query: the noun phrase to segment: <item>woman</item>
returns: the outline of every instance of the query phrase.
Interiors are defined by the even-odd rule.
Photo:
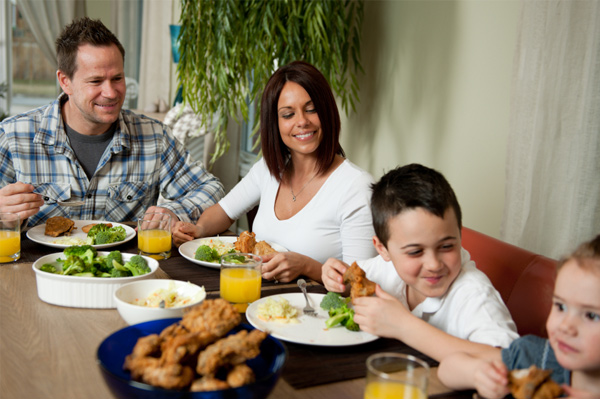
[[[369,204],[373,180],[370,175],[345,159],[339,140],[340,118],[332,91],[324,76],[314,66],[298,60],[280,68],[269,79],[261,99],[260,125],[262,152],[263,156],[225,198],[205,211],[195,225],[188,223],[177,223],[172,234],[175,245],[200,237],[213,236],[226,230],[237,219],[259,204],[253,227],[257,240],[264,240],[282,245],[290,251],[263,257],[262,278],[288,282],[302,275],[321,282],[321,265],[332,256],[348,263],[376,255],[371,241],[374,234]]]

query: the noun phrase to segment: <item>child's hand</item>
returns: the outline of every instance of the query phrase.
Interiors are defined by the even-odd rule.
[[[586,391],[579,390],[567,385],[563,385],[561,386],[565,392],[567,396],[567,399],[598,399],[599,395],[598,393],[594,393]]]
[[[325,287],[328,291],[341,293],[345,292],[346,288],[343,281],[343,276],[345,272],[349,266],[341,261],[334,258],[330,258],[323,264],[322,269],[322,280]]]
[[[480,396],[491,399],[498,399],[503,398],[510,393],[508,386],[508,370],[502,361],[498,360],[492,361],[481,361],[481,365],[476,370],[473,376],[474,385]]]
[[[178,221],[175,225],[172,230],[172,236],[174,245],[178,247],[185,242],[190,241],[196,238],[200,237],[199,227],[194,224],[188,222],[184,222]]]
[[[360,325],[361,330],[382,337],[399,338],[399,326],[411,324],[406,322],[406,316],[412,316],[408,309],[399,301],[396,298],[382,290],[378,283],[376,289],[376,296],[354,298],[352,303],[355,311],[354,321]]]

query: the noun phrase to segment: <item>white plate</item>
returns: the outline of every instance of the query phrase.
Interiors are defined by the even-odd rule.
[[[76,229],[73,230],[70,237],[77,238],[84,240],[87,238],[87,234],[82,231],[81,228],[89,224],[107,223],[111,223],[113,227],[118,226],[123,226],[126,232],[126,236],[124,240],[113,243],[96,245],[92,246],[98,249],[100,249],[113,247],[129,241],[135,237],[136,233],[134,229],[126,225],[118,223],[112,222],[93,220],[74,220]],[[72,245],[52,243],[52,242],[63,237],[53,237],[45,235],[45,224],[34,227],[28,230],[26,234],[29,239],[37,243],[56,248],[66,248]]]
[[[225,243],[229,243],[233,244],[237,240],[238,236],[218,236],[216,237],[207,237],[201,238],[186,242],[179,247],[179,251],[181,255],[190,261],[197,264],[208,267],[213,268],[219,269],[221,265],[217,262],[214,263],[210,262],[202,261],[195,259],[195,253],[197,249],[201,244],[202,241],[212,239],[221,241]],[[279,252],[287,252],[287,249],[280,245],[268,241],[272,248]],[[257,240],[257,242],[262,240]]]
[[[250,324],[259,330],[264,331],[281,340],[295,343],[319,346],[351,346],[371,342],[380,337],[361,331],[356,332],[347,330],[344,326],[337,326],[329,329],[325,328],[325,322],[329,318],[328,313],[319,306],[325,294],[308,293],[310,303],[313,308],[317,310],[317,317],[308,316],[301,313],[306,303],[302,293],[272,295],[271,298],[278,300],[284,298],[289,301],[290,305],[298,309],[298,319],[300,323],[291,323],[287,324],[276,321],[264,321],[258,318],[258,306],[270,297],[264,297],[252,303],[246,311],[246,317]]]

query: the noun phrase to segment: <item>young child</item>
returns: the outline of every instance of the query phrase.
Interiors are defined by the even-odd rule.
[[[380,336],[398,339],[438,361],[455,352],[473,353],[491,346],[507,347],[518,336],[514,322],[500,296],[484,273],[477,270],[467,251],[461,249],[461,210],[451,186],[439,172],[415,163],[388,172],[373,187],[371,206],[375,236],[372,240],[380,256],[358,263],[370,280],[377,283],[375,296],[354,299],[355,319],[362,330]],[[346,292],[342,277],[348,265],[336,259],[330,259],[323,265],[322,278],[325,286],[330,292]]]
[[[474,354],[455,354],[443,360],[440,365],[438,375],[442,382],[449,387],[456,389],[476,389],[480,395],[491,399],[504,397],[508,392],[508,370],[521,369],[534,365],[539,368],[552,370],[551,379],[560,384],[569,398],[600,399],[600,234],[591,241],[583,244],[572,254],[559,262],[553,298],[553,306],[546,324],[549,339],[544,339],[534,336],[527,336],[517,339],[506,349],[491,348]]]

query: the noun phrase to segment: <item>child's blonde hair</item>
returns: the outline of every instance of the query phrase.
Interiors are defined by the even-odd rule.
[[[580,245],[575,251],[568,256],[561,259],[558,264],[557,269],[559,270],[568,260],[574,260],[582,269],[595,272],[600,273],[600,234],[593,239]]]

